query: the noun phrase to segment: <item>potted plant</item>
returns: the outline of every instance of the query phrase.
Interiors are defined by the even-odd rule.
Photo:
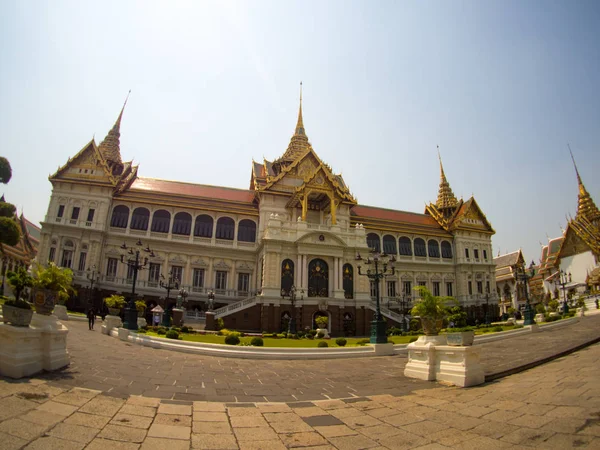
[[[328,316],[318,316],[315,318],[315,322],[317,326],[317,334],[318,336],[321,332],[323,335],[323,337],[328,337],[328,320],[329,320]]]
[[[33,279],[24,267],[20,267],[15,271],[7,271],[7,277],[9,284],[14,288],[15,299],[20,299],[23,292],[27,287],[31,287],[33,284]]]
[[[448,345],[461,346],[469,346],[473,344],[474,338],[474,332],[472,327],[466,326],[467,315],[458,304],[449,310],[449,314],[447,318],[448,322],[448,327],[445,331]]]
[[[104,301],[109,311],[109,314],[113,316],[119,316],[120,311],[125,305],[125,299],[123,295],[114,294],[109,297],[105,298]]]
[[[411,315],[419,317],[426,336],[437,336],[443,325],[443,321],[448,315],[447,303],[452,300],[452,297],[445,297],[435,296],[424,286],[418,286],[414,288],[419,292],[420,298],[411,310]]]
[[[3,322],[16,326],[28,327],[32,319],[33,311],[31,310],[31,306],[26,300],[18,299],[8,300],[2,305]]]
[[[145,302],[142,300],[136,300],[135,303],[136,308],[138,313],[138,317],[144,317],[145,312],[146,308],[146,302]]]
[[[73,272],[67,268],[59,268],[56,264],[51,262],[48,267],[44,267],[37,265],[34,270],[33,285],[34,306],[38,314],[49,315],[51,314],[56,303],[64,305],[70,296],[76,293],[72,286]]]

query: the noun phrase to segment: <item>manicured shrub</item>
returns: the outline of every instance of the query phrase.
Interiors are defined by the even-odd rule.
[[[356,344],[362,346],[370,343],[370,339],[369,338],[366,338],[358,340]]]
[[[181,327],[181,332],[186,333],[188,333],[190,329],[190,328],[184,325],[184,326]]]
[[[171,330],[173,330],[179,333],[180,331],[181,333],[181,328],[176,327],[172,327]]]
[[[346,345],[347,341],[345,338],[340,338],[342,337],[338,338],[337,337],[336,341],[335,341],[337,345],[342,347]]]
[[[418,337],[412,337],[409,339],[409,343],[410,343],[414,342],[418,340]]]
[[[153,332],[157,332],[160,327],[158,326],[153,326],[151,327]]]
[[[240,343],[240,339],[239,336],[233,333],[232,333],[225,337],[225,344],[230,345],[237,345]]]
[[[329,346],[327,342],[325,341],[319,341],[318,346],[320,348],[327,347]]]
[[[500,326],[496,326],[491,330],[494,332],[502,332],[503,330],[504,329]]]
[[[160,335],[165,335],[167,331],[166,330],[165,328],[161,327],[159,329],[158,327],[157,334]]]
[[[314,335],[313,335],[309,333],[305,335],[306,338],[310,340],[314,340]]]
[[[145,334],[147,333],[147,330],[143,328],[139,328],[137,331],[138,333]]]
[[[251,344],[253,346],[260,346],[260,347],[264,346],[264,343],[262,338],[260,337],[254,337],[253,339],[252,337]]]
[[[220,330],[224,328],[224,320],[221,318],[217,318],[215,322],[216,330]]]
[[[179,339],[179,334],[175,329],[174,331],[173,329],[166,332],[166,337],[170,339]]]
[[[319,339],[323,339],[325,335],[323,332],[319,332],[318,331],[317,336]]]
[[[307,332],[312,335],[314,337],[316,336],[317,332],[316,330],[312,329]]]
[[[277,334],[273,337],[279,338],[277,339],[281,339],[285,338],[287,334],[281,333],[282,334]]]

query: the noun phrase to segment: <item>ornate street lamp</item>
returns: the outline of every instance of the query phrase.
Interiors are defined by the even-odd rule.
[[[535,274],[534,262],[532,261],[529,268],[529,275],[525,268],[516,264],[511,267],[513,271],[517,285],[520,281],[523,285],[526,301],[526,305],[524,313],[524,325],[530,325],[534,324],[534,312],[530,305],[528,293],[528,280],[534,276]]]
[[[147,246],[144,250],[141,240],[137,240],[135,249],[128,246],[124,243],[120,248],[128,253],[121,255],[121,262],[126,264],[133,271],[132,288],[131,295],[128,303],[124,310],[124,328],[134,331],[138,329],[137,322],[137,310],[135,304],[135,290],[138,272],[146,267],[148,263],[148,257],[140,257],[141,252],[149,253],[149,257],[155,257],[154,252]]]
[[[563,291],[563,315],[569,312],[569,307],[568,307],[566,291],[565,286],[572,281],[571,273],[566,273],[561,269],[558,274],[558,278],[555,279],[555,283],[556,287],[561,286]]]
[[[208,311],[212,311],[214,308],[215,293],[211,290],[208,294],[208,302],[207,309]]]
[[[410,309],[410,305],[412,301],[412,296],[408,294],[404,293],[396,299],[400,306],[400,312],[402,315],[402,320],[401,327],[402,331],[408,331],[408,325],[406,321],[406,311]]]
[[[385,331],[385,323],[381,314],[380,303],[380,281],[388,271],[388,264],[391,269],[390,275],[395,275],[395,269],[394,264],[396,261],[395,256],[390,257],[385,253],[380,253],[371,249],[371,256],[364,260],[365,265],[369,267],[364,274],[361,270],[361,265],[357,265],[359,275],[367,276],[371,282],[375,283],[376,299],[376,311],[374,320],[371,323],[371,330],[370,343],[376,344],[379,343],[387,343],[387,337]],[[364,261],[360,254],[361,253],[357,253],[355,261]],[[372,264],[375,269],[370,269]]]
[[[97,282],[100,274],[96,271],[96,267],[94,264],[92,267],[87,269],[86,277],[90,283],[90,290],[88,302],[88,306],[94,307],[94,299],[93,292],[95,282]],[[98,313],[98,311],[95,312]]]
[[[170,295],[170,291],[174,289],[179,289],[179,282],[177,278],[173,276],[172,269],[168,274],[169,276],[167,280],[161,273],[159,284],[160,287],[165,289],[167,293],[165,304],[165,309],[163,317],[163,321],[162,325],[166,327],[170,327],[171,316],[169,306]]]
[[[291,303],[291,317],[288,324],[288,333],[295,334],[297,333],[296,320],[296,314],[295,307],[297,296],[297,288],[293,285],[287,293],[283,288],[281,291],[281,296],[284,300],[286,297],[290,299]],[[303,289],[300,289],[301,300],[303,299],[304,291]]]

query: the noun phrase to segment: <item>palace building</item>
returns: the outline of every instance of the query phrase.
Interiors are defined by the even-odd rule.
[[[474,199],[457,199],[450,188],[440,160],[441,179],[436,201],[427,205],[424,214],[360,205],[344,181],[314,150],[304,129],[301,100],[295,131],[284,153],[271,161],[251,162],[251,182],[248,190],[139,177],[138,166],[122,160],[119,140],[123,109],[106,137],[98,146],[93,139],[49,178],[53,188],[46,217],[42,225],[39,259],[73,269],[81,303],[98,302],[110,293],[131,293],[134,272],[121,260],[122,246],[137,248],[135,243],[152,250],[145,270],[138,273],[135,293],[150,305],[173,303],[178,291],[168,292],[160,286],[170,277],[188,292],[187,311],[206,311],[209,293],[214,293],[215,317],[224,319],[225,327],[250,331],[281,331],[294,310],[298,329],[314,328],[315,317],[327,314],[332,335],[368,335],[375,308],[375,290],[366,276],[359,276],[356,255],[368,256],[370,249],[396,256],[395,273],[386,275],[380,286],[382,311],[390,327],[402,321],[416,294],[414,286],[425,285],[436,295],[454,296],[472,317],[482,317],[486,292],[492,295],[497,310],[495,272],[490,238],[495,232]],[[297,296],[293,306],[287,294],[295,285]],[[95,279],[94,292],[89,291],[91,277]]]

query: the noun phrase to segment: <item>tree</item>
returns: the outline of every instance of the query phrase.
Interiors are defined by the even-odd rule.
[[[0,199],[0,244],[5,244],[11,246],[18,244],[20,237],[20,229],[15,216],[16,209],[13,205],[4,201],[4,195]],[[3,157],[0,157],[0,182],[6,184],[10,181],[12,174],[12,169],[7,159]]]
[[[25,288],[33,286],[33,279],[24,267],[19,267],[16,272],[10,271],[6,274],[10,285],[14,288],[15,292],[15,299],[19,299],[21,294]]]
[[[10,181],[12,174],[12,170],[8,160],[4,157],[0,157],[0,183],[6,184]]]

